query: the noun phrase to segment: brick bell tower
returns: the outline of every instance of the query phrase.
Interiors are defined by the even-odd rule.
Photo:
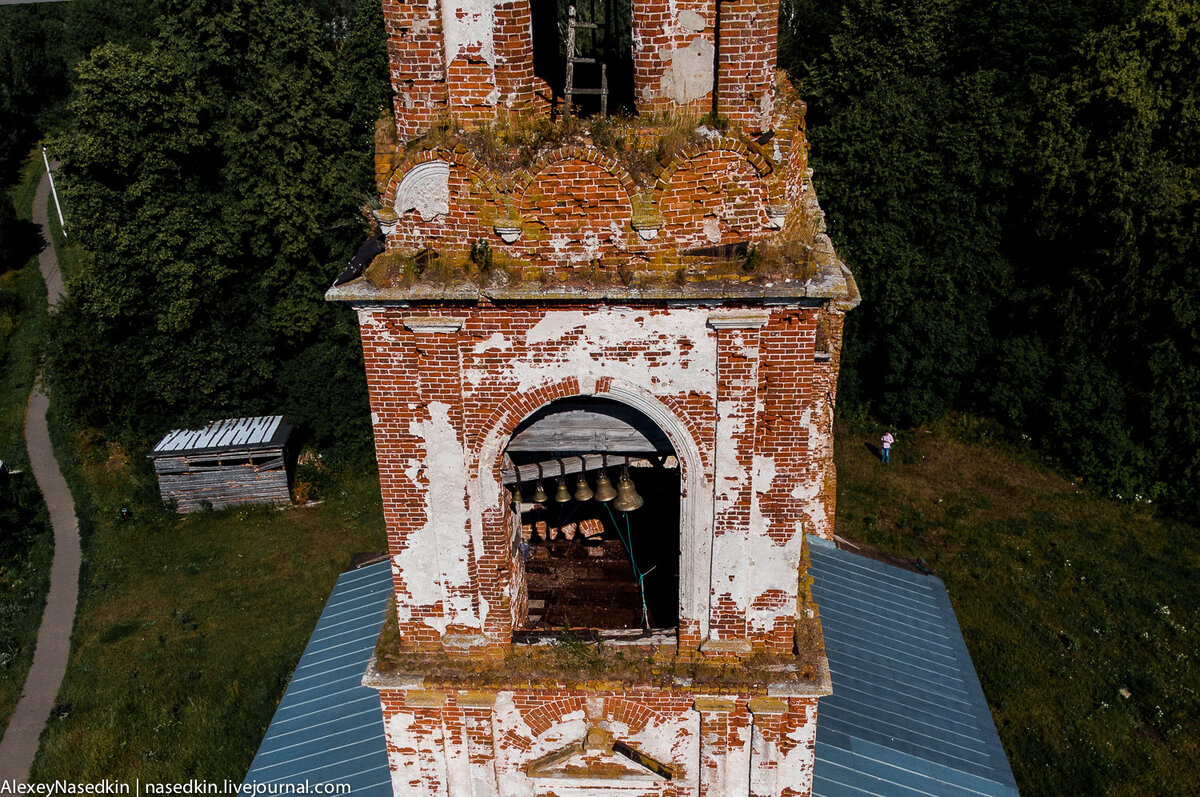
[[[811,792],[818,698],[831,691],[819,619],[808,589],[806,533],[832,539],[835,487],[831,432],[843,314],[859,301],[852,277],[833,251],[811,183],[801,99],[775,67],[778,3],[735,0],[578,0],[580,6],[534,0],[383,0],[396,113],[379,124],[376,154],[382,251],[360,275],[333,286],[327,298],[350,303],[359,315],[394,582],[394,605],[364,682],[379,691],[396,795],[805,795]]]

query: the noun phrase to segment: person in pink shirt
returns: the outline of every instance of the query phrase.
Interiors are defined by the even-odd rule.
[[[890,453],[891,447],[894,442],[894,438],[890,431],[886,431],[881,437],[881,460],[883,464],[890,464]]]

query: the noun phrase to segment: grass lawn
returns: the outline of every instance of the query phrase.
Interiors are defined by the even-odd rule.
[[[5,728],[19,698],[33,655],[36,637],[49,584],[49,572],[53,551],[53,538],[45,508],[29,467],[23,434],[26,405],[37,371],[45,325],[45,290],[36,259],[25,253],[1,252],[0,261],[0,456],[11,469],[25,471],[0,486],[0,734]],[[18,182],[0,201],[11,201],[20,219],[30,220],[33,197],[43,169],[40,155],[27,161]]]
[[[251,508],[177,516],[155,506],[152,469],[116,444],[87,433],[74,436],[79,459],[67,465],[68,482],[88,485],[81,599],[67,675],[33,768],[34,780],[88,781],[107,776],[129,781],[181,782],[191,778],[240,780],[247,769],[334,582],[355,553],[386,550],[377,480],[371,475],[327,485],[325,504],[305,509]],[[134,519],[120,523],[116,514],[125,503],[134,507]],[[64,434],[60,418],[55,434]]]
[[[1023,797],[1075,795],[1200,795],[1200,556],[1197,527],[1158,517],[1149,507],[1099,498],[1005,444],[979,442],[979,425],[961,420],[899,436],[889,467],[881,465],[873,450],[883,429],[866,434],[840,432],[837,441],[838,485],[837,534],[905,556],[921,556],[946,584]]]

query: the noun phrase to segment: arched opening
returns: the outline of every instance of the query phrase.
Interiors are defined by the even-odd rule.
[[[674,628],[679,622],[681,465],[669,439],[646,415],[620,402],[595,397],[564,399],[547,405],[524,420],[514,431],[507,446],[503,480],[510,493],[519,521],[529,609],[520,626],[525,632],[550,631],[566,628],[634,633]]]
[[[551,85],[559,114],[567,111],[562,104],[567,93],[568,65],[571,73],[571,113],[580,117],[596,116],[604,107],[608,115],[635,112],[633,85],[632,5],[630,0],[531,0],[534,73]],[[575,29],[572,36],[570,20],[572,6],[575,10]],[[602,87],[608,96],[602,105],[600,94]]]

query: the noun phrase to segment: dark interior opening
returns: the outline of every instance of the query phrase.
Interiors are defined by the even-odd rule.
[[[569,8],[575,5],[577,22],[575,56],[596,63],[574,63],[574,83],[576,89],[599,89],[601,85],[601,64],[605,65],[608,92],[607,111],[609,115],[635,113],[633,82],[632,13],[630,0],[531,0],[534,72],[552,87],[557,113],[562,114],[566,78]],[[573,98],[573,114],[582,118],[599,115],[601,106],[600,97],[594,94],[576,93]]]
[[[513,434],[507,454],[514,468],[507,480],[515,506],[519,507],[529,609],[522,627],[526,630],[597,629],[624,630],[671,629],[678,624],[681,483],[678,462],[665,436],[643,415],[619,403],[598,399],[557,401],[530,417]],[[577,500],[580,472],[593,492],[599,489],[597,478],[603,469],[615,489],[626,470],[643,505],[629,511],[621,511],[621,498],[602,503],[595,497]],[[546,500],[534,500],[539,472]],[[566,489],[565,501],[557,501],[560,477]]]

